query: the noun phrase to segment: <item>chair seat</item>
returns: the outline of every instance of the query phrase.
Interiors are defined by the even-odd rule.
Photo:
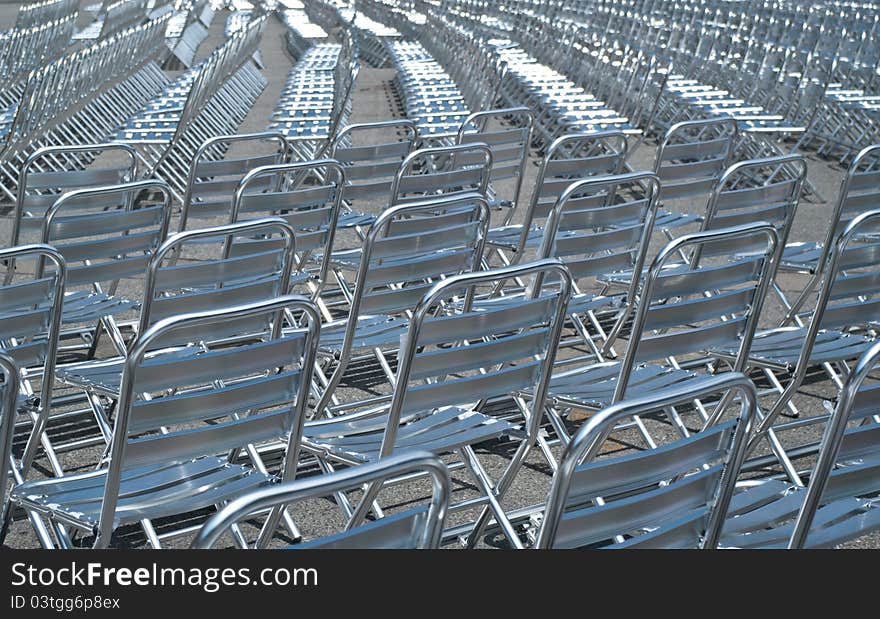
[[[410,323],[406,319],[382,315],[358,316],[353,345],[353,349],[370,349],[394,345],[399,345],[400,339],[406,332]],[[346,327],[347,319],[343,319],[327,323],[322,327],[319,342],[319,351],[326,353],[336,353],[342,349]]]
[[[608,296],[585,293],[575,293],[570,297],[567,307],[567,315],[580,314],[602,308],[611,309],[620,307],[623,299],[623,295],[614,295]],[[473,311],[489,310],[490,309],[497,310],[516,306],[523,303],[525,292],[521,289],[510,291],[503,296],[499,297],[476,299],[471,307]]]
[[[581,406],[592,409],[600,409],[612,403],[620,368],[620,362],[606,362],[565,370],[554,374],[550,381],[548,393],[548,402],[565,406]],[[645,364],[633,368],[626,392],[626,398],[634,398],[648,395],[659,390],[675,386],[685,388],[688,381],[699,379],[700,375],[693,372],[652,364]]]
[[[464,446],[506,435],[523,436],[516,425],[464,407],[451,406],[436,411],[411,415],[399,428],[395,444],[395,452],[424,449],[438,454],[449,452]],[[332,419],[306,422],[304,430],[304,444],[311,448],[365,461],[372,461],[378,459],[388,416],[382,411],[360,418],[355,414]]]
[[[720,543],[719,548],[748,548],[755,549],[786,548],[794,527],[794,520],[805,498],[806,487],[796,487],[789,483],[777,480],[751,480],[743,483],[732,498]],[[817,509],[805,546],[811,548],[832,547],[869,533],[880,528],[880,505],[874,500],[848,496],[833,500]]]
[[[516,248],[519,242],[523,227],[522,225],[516,224],[489,229],[487,237],[487,243],[491,245],[503,247],[512,250]],[[543,229],[532,224],[528,232],[526,240],[526,247],[534,247],[539,245],[543,236]]]
[[[197,510],[238,497],[243,493],[270,483],[274,478],[249,467],[230,463],[225,459],[207,457],[191,461],[164,465],[160,467],[140,467],[123,471],[120,488],[120,496],[114,520],[114,527],[137,522],[143,519],[154,519]],[[106,478],[106,469],[56,478],[30,481],[15,487],[10,494],[11,500],[25,509],[52,515],[55,519],[90,531],[98,524]]]
[[[122,356],[109,359],[101,360],[94,360],[64,365],[56,368],[55,374],[57,379],[63,383],[115,398],[119,396],[122,372],[125,361]],[[149,354],[150,358],[161,356],[167,359],[182,359],[194,357],[202,350],[196,346],[173,349]]]
[[[779,266],[779,269],[799,271],[814,272],[823,249],[819,243],[807,242],[787,243],[782,255]]]
[[[659,209],[657,213],[654,225],[660,228],[674,228],[683,226],[692,223],[697,223],[702,221],[702,216]]]
[[[62,315],[62,324],[68,324],[94,321],[103,317],[116,315],[139,307],[140,303],[120,296],[111,295],[104,293],[98,293],[87,290],[77,290],[65,294]]]
[[[750,360],[759,364],[777,366],[790,370],[795,366],[807,333],[806,328],[796,327],[783,327],[755,333],[750,350]],[[817,335],[810,356],[810,364],[849,360],[857,358],[875,342],[871,339],[857,334],[846,333],[834,330],[821,330]],[[713,350],[713,354],[727,358],[734,358],[737,354],[737,349],[725,347]]]

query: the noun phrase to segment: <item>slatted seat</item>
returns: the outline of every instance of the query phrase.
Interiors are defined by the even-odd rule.
[[[624,397],[649,397],[654,389],[672,385],[685,389],[690,381],[699,380],[699,373],[690,369],[680,369],[681,360],[704,357],[712,350],[723,347],[722,342],[739,353],[727,363],[736,372],[746,367],[751,342],[775,262],[778,235],[773,227],[765,222],[685,235],[665,246],[652,261],[643,283],[635,282],[637,293],[628,307],[620,313],[600,352],[608,354],[630,316],[634,319],[621,360],[599,364],[585,363],[579,359],[567,364],[562,358],[550,382],[549,395],[554,405],[547,411],[555,431],[565,442],[570,435],[561,417],[567,409],[592,410],[616,403]],[[752,248],[753,255],[736,261],[727,261],[726,256],[731,247]],[[636,419],[639,432],[648,446],[655,444],[647,428]],[[686,436],[687,432],[681,420],[672,415],[673,425]],[[692,262],[682,264],[681,255],[690,252]],[[711,417],[698,406],[697,411],[704,421]]]
[[[182,514],[225,502],[277,479],[292,479],[296,472],[301,425],[304,420],[320,323],[316,308],[309,302],[288,295],[213,311],[196,312],[160,320],[140,334],[125,362],[109,457],[96,471],[66,475],[58,479],[27,481],[12,488],[11,500],[35,518],[48,518],[60,546],[71,547],[73,540],[59,523],[94,535],[94,547],[108,547],[114,530],[122,524],[139,522],[154,548],[162,543],[149,519]],[[244,464],[235,455],[256,443],[279,439],[287,441],[279,476],[268,475],[262,463]],[[197,355],[148,358],[147,351],[194,341],[203,342]],[[282,318],[287,310],[299,314],[301,327],[282,335]],[[238,337],[237,344],[211,347],[210,342],[227,342]]]
[[[250,517],[256,512],[284,505],[293,504],[308,498],[327,496],[361,487],[366,484],[406,475],[426,472],[431,476],[432,494],[429,504],[416,506],[372,521],[357,523],[343,531],[307,540],[293,546],[285,545],[284,549],[381,549],[438,548],[448,506],[450,491],[449,473],[441,459],[423,451],[415,451],[390,457],[378,463],[352,467],[340,472],[279,484],[243,495],[223,508],[202,527],[192,544],[192,548],[210,548],[235,523]],[[271,534],[264,531],[253,546],[260,548],[268,546]]]
[[[877,385],[870,377],[880,358],[880,345],[875,344],[861,356],[844,384],[818,448],[818,456],[812,469],[802,475],[809,478],[806,487],[786,481],[757,479],[742,482],[740,490],[733,498],[720,545],[738,548],[777,548],[832,547],[880,529],[880,510],[877,505],[880,494],[880,423],[878,417]]]
[[[284,295],[289,291],[294,262],[295,242],[292,229],[280,218],[262,218],[224,226],[181,232],[172,236],[160,246],[152,257],[146,275],[137,332],[143,333],[160,320],[189,313],[234,306]],[[127,357],[127,353],[114,358],[68,364],[56,371],[56,377],[62,382],[115,400],[119,397],[123,371]],[[164,346],[146,352],[146,358],[184,361],[199,353],[198,340],[179,346]],[[241,249],[238,240],[249,235],[260,235],[265,244],[256,248],[245,241],[246,249]],[[92,398],[90,402],[98,415],[107,415],[98,401]],[[198,260],[187,260],[188,251],[198,247]],[[214,252],[209,254],[208,247],[214,247]]]
[[[740,373],[726,373],[711,377],[702,377],[688,386],[656,391],[651,396],[623,400],[597,413],[579,431],[566,448],[554,476],[535,545],[539,548],[714,548],[718,542],[741,462],[745,454],[747,427],[755,417],[757,395],[753,384]],[[620,421],[689,402],[719,396],[722,403],[739,400],[738,413],[731,420],[718,422],[690,436],[644,451],[601,457],[601,448]]]
[[[503,226],[491,228],[487,242],[505,251],[521,256],[526,248],[539,246],[543,235],[543,226],[559,197],[570,184],[578,180],[591,177],[618,174],[624,171],[627,148],[626,136],[622,132],[606,131],[593,134],[572,134],[559,137],[548,147],[539,167],[534,187],[528,204],[518,206],[507,215]],[[523,223],[512,223],[521,211]]]
[[[537,442],[544,391],[560,334],[571,283],[564,265],[552,259],[490,271],[454,275],[430,287],[415,307],[406,336],[402,337],[391,402],[377,407],[365,400],[356,410],[331,418],[308,421],[304,429],[303,448],[324,461],[361,462],[378,460],[414,449],[423,449],[439,454],[454,452],[462,459],[486,498],[469,542],[473,546],[491,513],[501,525],[508,542],[517,548],[521,545],[499,503],[530,447]],[[539,287],[513,311],[506,309],[473,311],[471,305],[478,287],[490,287],[508,279],[532,277],[549,283]],[[518,449],[497,483],[491,482],[473,450],[473,444],[503,436],[521,439]],[[502,420],[479,410],[486,400],[510,395],[526,388],[538,395],[529,412],[522,411],[522,424]],[[355,509],[342,503],[344,514],[356,523],[370,510],[380,488],[371,485]],[[448,312],[437,312],[454,298],[465,298],[465,304]]]
[[[762,417],[751,443],[767,437],[775,455],[792,481],[799,482],[799,476],[788,452],[803,445],[782,443],[780,436],[791,426],[778,416],[785,410],[799,411],[793,400],[805,380],[810,369],[818,366],[836,385],[841,383],[840,374],[847,371],[847,363],[860,357],[873,343],[872,333],[864,331],[878,319],[877,289],[880,242],[865,240],[876,234],[880,213],[876,210],[859,214],[840,232],[820,268],[821,280],[814,286],[808,284],[807,295],[811,289],[815,292],[816,302],[812,310],[788,314],[779,327],[756,333],[749,362],[753,367],[761,368],[774,387],[776,398]],[[799,419],[796,427],[801,428],[807,423],[823,423],[826,415],[815,415],[808,418]],[[716,348],[719,356],[730,356],[732,351]]]
[[[352,263],[342,264],[335,274],[349,306],[349,314],[345,320],[330,322],[322,337],[321,350],[335,363],[316,410],[323,413],[335,397],[334,392],[357,354],[365,353],[378,359],[389,381],[394,380],[383,351],[397,352],[401,336],[409,323],[409,314],[433,283],[446,277],[474,270],[480,264],[489,217],[488,206],[484,197],[473,192],[445,197],[436,197],[397,205],[385,210],[377,219],[366,236],[360,251],[353,286],[346,283],[342,270]]]

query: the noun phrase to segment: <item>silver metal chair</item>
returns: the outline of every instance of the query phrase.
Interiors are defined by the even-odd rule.
[[[0,372],[3,378],[2,397],[0,408],[0,519],[0,544],[5,539],[9,509],[7,499],[8,478],[11,470],[10,463],[13,458],[12,450],[18,398],[19,378],[19,370],[13,359],[4,353],[0,353]]]
[[[697,369],[706,366],[708,351],[725,342],[738,353],[728,364],[733,371],[741,372],[747,367],[748,355],[766,292],[775,269],[779,236],[774,227],[767,223],[755,223],[684,235],[666,245],[653,259],[635,300],[618,318],[603,350],[608,351],[632,316],[625,352],[619,360],[588,364],[575,363],[573,368],[565,369],[565,359],[561,359],[550,383],[547,400],[549,420],[560,439],[566,444],[569,435],[561,412],[595,411],[628,397],[645,397],[659,390],[675,386],[682,388],[699,376]],[[668,414],[673,427],[684,436],[690,435],[679,413],[671,409]],[[645,443],[652,448],[655,442],[645,424],[636,417],[634,424]],[[726,258],[733,247],[752,253],[735,261]],[[703,424],[712,417],[700,404],[695,410]],[[689,262],[680,261],[683,251],[692,255]]]
[[[460,196],[432,198],[394,206],[384,211],[372,226],[361,247],[348,258],[343,251],[333,256],[335,272],[355,270],[355,279],[351,289],[342,276],[336,275],[341,293],[347,297],[350,309],[347,318],[325,323],[319,353],[325,362],[335,362],[331,377],[323,378],[323,371],[316,373],[323,386],[323,395],[315,410],[322,415],[335,399],[337,389],[353,359],[377,357],[387,379],[393,384],[394,374],[382,350],[399,350],[401,336],[407,332],[410,314],[424,294],[437,280],[479,269],[489,220],[488,205],[482,195],[464,194]]]
[[[450,146],[438,146],[418,149],[410,153],[400,165],[391,185],[389,205],[394,205],[435,196],[451,196],[471,194],[475,193],[488,198],[488,190],[493,160],[491,150],[483,142]]]
[[[880,495],[880,419],[877,398],[877,386],[870,375],[876,370],[880,356],[880,345],[875,344],[862,355],[847,378],[822,437],[817,459],[810,472],[808,485],[799,487],[781,480],[768,479],[741,482],[741,490],[731,502],[720,546],[742,548],[801,548],[832,547],[877,530],[880,526],[878,499]]]
[[[61,548],[72,547],[75,537],[68,529],[95,535],[92,546],[103,549],[111,545],[113,533],[121,526],[142,523],[152,547],[160,547],[162,538],[147,525],[151,519],[173,516],[224,503],[248,491],[268,484],[276,479],[289,480],[297,473],[300,430],[305,417],[320,321],[314,305],[297,297],[283,297],[224,309],[183,315],[161,320],[140,335],[126,361],[108,461],[95,471],[68,475],[57,479],[28,481],[12,489],[12,502],[48,521]],[[249,445],[279,438],[287,445],[277,477],[239,460],[240,451]],[[206,349],[186,358],[151,357],[147,354],[161,345],[197,340],[205,341]],[[282,334],[282,316],[286,309],[299,313],[302,327]],[[212,341],[229,342],[232,336],[247,338],[232,346],[210,347]],[[271,530],[277,520],[266,524]]]
[[[178,231],[200,227],[189,220],[213,220],[209,224],[215,224],[219,221],[229,220],[232,209],[232,196],[242,179],[253,169],[262,166],[285,163],[291,153],[283,134],[275,132],[252,133],[214,136],[204,141],[196,151],[186,179],[186,188],[183,195]],[[230,147],[237,147],[247,152],[231,158],[225,156]],[[264,178],[260,191],[274,187],[273,179]]]
[[[757,407],[757,393],[750,380],[740,373],[723,373],[716,376],[704,377],[686,387],[661,390],[646,396],[623,400],[595,414],[578,431],[561,456],[559,469],[555,472],[535,544],[539,549],[604,548],[690,548],[713,549],[718,544],[745,451],[749,429]],[[692,435],[650,450],[602,457],[601,450],[620,422],[633,417],[643,417],[653,412],[719,396],[730,401],[738,400],[739,411],[728,421],[719,422]]]
[[[452,511],[483,506],[466,542],[473,548],[492,515],[513,547],[522,546],[501,504],[526,456],[537,440],[544,397],[564,319],[571,283],[567,269],[557,260],[544,260],[512,267],[451,276],[429,287],[416,305],[401,345],[391,402],[377,406],[366,402],[360,410],[327,419],[309,421],[304,428],[303,448],[329,466],[333,463],[358,464],[382,460],[394,454],[416,449],[425,449],[438,454],[455,452],[464,463],[482,496],[449,507]],[[534,294],[515,307],[507,306],[473,308],[472,302],[477,290],[513,278],[531,277],[542,280],[546,285],[534,287]],[[475,453],[473,444],[504,436],[520,439],[517,449],[496,482],[492,480]],[[536,396],[530,405],[517,398],[521,426],[480,411],[488,400],[509,396],[528,389]],[[373,502],[382,484],[372,483],[354,508],[340,499],[341,508],[352,523],[358,523],[372,508],[379,516],[382,509]],[[459,310],[443,311],[450,299],[464,298]]]
[[[560,196],[571,183],[586,178],[624,173],[627,153],[626,135],[619,131],[604,131],[590,134],[567,134],[555,139],[546,150],[539,167],[529,202],[509,211],[502,226],[490,229],[488,243],[498,249],[498,255],[505,264],[512,260],[505,254],[514,253],[513,261],[520,260],[527,247],[539,246],[543,233],[543,224]],[[517,222],[521,213],[521,222]]]
[[[136,307],[136,302],[116,294],[119,281],[143,278],[152,255],[166,237],[171,217],[171,190],[163,181],[145,180],[88,189],[79,189],[63,194],[48,211],[43,222],[41,242],[56,247],[67,263],[67,276],[62,323],[66,325],[98,322],[121,354],[127,347],[113,316]],[[89,356],[95,353],[101,328],[78,330],[89,348]],[[44,277],[46,272],[42,261],[38,266],[37,277]]]
[[[285,547],[287,549],[431,549],[439,547],[451,490],[448,470],[440,458],[427,452],[413,451],[392,456],[378,462],[349,468],[332,474],[325,474],[274,485],[248,493],[230,502],[204,524],[190,547],[204,550],[213,547],[231,525],[248,517],[255,512],[292,504],[309,498],[328,497],[339,492],[356,489],[368,484],[396,477],[426,473],[431,477],[432,492],[429,504],[411,508],[371,521],[351,526],[343,531]],[[266,547],[267,537],[257,541],[256,547]]]
[[[22,239],[23,234],[39,238],[46,213],[60,196],[69,191],[136,181],[138,177],[138,160],[134,149],[124,144],[105,143],[68,146],[57,146],[41,148],[28,156],[19,173],[19,185],[16,198],[10,246],[20,245],[29,239]],[[90,167],[96,158],[110,156],[122,163],[99,168]]]
[[[488,190],[488,197],[492,208],[515,208],[518,203],[529,155],[532,137],[533,114],[528,107],[483,110],[470,115],[461,123],[456,138],[456,144],[470,144],[475,143],[486,144],[492,154],[492,165]],[[499,181],[508,181],[514,185],[510,191],[499,191],[498,185]]]

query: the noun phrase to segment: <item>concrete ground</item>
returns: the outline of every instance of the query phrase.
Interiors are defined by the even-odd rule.
[[[270,18],[261,45],[261,52],[265,67],[262,72],[268,80],[268,84],[239,128],[240,132],[260,131],[265,129],[293,61],[286,51],[283,25],[276,18]],[[366,122],[404,116],[392,86],[395,70],[362,66],[355,88],[353,112],[349,122]],[[505,507],[520,508],[538,504],[545,500],[552,470],[539,451],[534,450],[505,498]],[[294,518],[308,536],[335,531],[342,523],[339,512],[331,502],[317,499],[293,508]],[[792,240],[816,240],[822,238],[827,227],[830,210],[830,203],[803,201],[799,207]],[[809,155],[809,176],[828,201],[834,199],[843,171],[838,167]],[[402,509],[425,498],[429,486],[423,481],[385,490],[379,501],[390,511]],[[504,468],[513,449],[510,442],[492,442],[480,446],[478,452],[491,475],[497,476]],[[7,546],[27,548],[39,546],[29,522],[19,512],[6,540]],[[94,467],[101,451],[94,447],[65,455],[64,464],[68,471],[84,471]],[[208,37],[199,47],[197,59],[203,58],[224,41],[223,27],[228,12],[222,11],[216,15]],[[474,496],[474,486],[462,469],[453,472],[455,483],[454,501]],[[640,147],[631,160],[635,170],[651,167],[656,144],[649,141]],[[139,547],[145,546],[145,538],[138,527],[128,527],[120,533],[116,545]],[[346,384],[342,392],[343,399],[362,396],[366,388],[388,393],[387,386],[368,384]],[[763,316],[763,325],[772,326],[781,316],[779,303],[770,297]],[[14,21],[17,5],[0,4],[0,29],[9,27]],[[798,404],[807,415],[821,412],[821,403],[816,397],[798,397]],[[784,277],[779,281],[788,294],[797,293],[806,281],[803,277]],[[880,548],[880,534],[857,539],[849,547]],[[826,380],[809,388],[815,394],[829,398],[835,393]],[[492,533],[480,541],[482,547],[503,546],[503,539]],[[120,292],[138,298],[140,291],[137,282],[123,284]],[[524,195],[530,193],[537,165],[530,165],[524,187]],[[700,213],[705,204],[692,202],[676,206],[687,212]],[[166,545],[185,548],[192,536],[169,539]],[[474,518],[472,512],[451,515],[451,524],[457,524]],[[798,441],[818,436],[819,428],[807,429],[799,432]],[[160,532],[180,526],[179,519],[157,524]],[[205,514],[192,514],[187,523],[197,525],[203,521]],[[35,475],[48,474],[48,470],[44,461],[38,461]],[[617,437],[616,448],[624,449],[629,436]],[[385,205],[372,203],[366,210],[377,212]],[[88,432],[86,421],[74,431]],[[307,474],[314,468],[307,465],[302,473]],[[86,17],[81,15],[80,23],[86,23]],[[278,544],[286,540],[280,535]],[[228,539],[219,545],[229,545]]]

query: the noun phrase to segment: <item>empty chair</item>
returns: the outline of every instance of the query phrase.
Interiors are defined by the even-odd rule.
[[[10,464],[13,457],[12,450],[18,396],[19,370],[13,359],[6,354],[0,353],[0,373],[3,379],[2,390],[0,394],[0,519],[0,544],[5,537],[8,516],[7,499],[8,477],[11,469]]]
[[[20,170],[10,246],[16,246],[28,241],[39,240],[45,215],[58,198],[64,193],[72,190],[130,182],[137,179],[138,161],[135,150],[128,145],[117,143],[104,143],[63,146],[44,147],[36,150],[25,161]],[[98,159],[100,167],[91,167]],[[104,161],[105,157],[115,162]]]
[[[151,256],[167,235],[171,212],[171,191],[163,181],[145,180],[89,189],[79,189],[63,194],[48,211],[43,222],[41,243],[50,244],[60,252],[67,264],[67,273],[62,324],[99,322],[99,329],[78,330],[90,348],[89,355],[94,354],[102,326],[118,352],[126,349],[123,338],[112,316],[136,308],[136,302],[116,293],[120,281],[142,279]],[[46,275],[45,262],[39,262],[37,272],[38,278]]]
[[[798,487],[784,480],[760,479],[741,482],[741,492],[735,494],[730,504],[720,544],[724,547],[749,548],[799,548],[831,547],[880,529],[880,511],[877,500],[880,490],[880,412],[877,399],[877,385],[871,377],[880,361],[880,345],[875,344],[859,358],[843,386],[819,445],[818,457],[809,473],[808,485]]]
[[[284,136],[276,131],[217,136],[205,140],[196,151],[187,173],[178,230],[197,228],[228,221],[232,208],[232,197],[245,175],[256,167],[284,163],[288,159],[290,152]],[[273,190],[277,183],[275,178],[262,177],[258,187],[256,182],[250,187],[251,191]],[[231,157],[225,156],[231,147],[246,151]]]
[[[486,110],[469,115],[460,125],[456,139],[456,144],[465,144],[480,143],[488,146],[492,154],[492,165],[488,197],[492,208],[513,208],[518,204],[528,158],[532,135],[533,115],[530,109],[525,107]],[[502,190],[498,183],[510,183],[513,187],[509,190]]]
[[[839,235],[855,217],[862,213],[880,207],[880,145],[872,145],[861,150],[850,164],[834,203],[829,224],[823,240],[816,242],[790,242],[786,246],[779,265],[781,271],[811,274],[810,280],[792,304],[780,290],[776,290],[791,317],[795,315],[822,279],[822,268],[827,262],[827,257]]]
[[[49,415],[53,413],[54,370],[57,359],[65,281],[67,272],[65,260],[56,249],[46,245],[27,245],[0,250],[0,260],[16,261],[18,265],[15,278],[0,287],[0,352],[9,357],[21,371],[15,388],[19,398],[13,411],[27,416],[31,424],[31,431],[22,455],[14,465],[17,474],[23,477],[27,475],[38,449],[42,447],[53,475],[62,475],[63,469],[55,445],[45,432]],[[42,278],[36,275],[39,263],[44,261],[52,264],[51,272]]]
[[[623,400],[593,415],[579,430],[566,447],[554,475],[535,544],[539,549],[604,548],[715,548],[718,543],[745,450],[749,426],[755,415],[757,396],[754,385],[743,374],[730,372],[702,378],[685,387],[660,390],[646,396]],[[739,411],[728,420],[717,422],[688,437],[673,441],[653,449],[603,457],[602,449],[617,426],[628,418],[643,417],[666,408],[687,405],[692,401],[719,398],[736,403]]]
[[[837,236],[820,270],[820,284],[815,291],[816,301],[812,309],[797,314],[798,323],[785,320],[781,326],[756,332],[748,361],[751,367],[760,369],[769,380],[775,398],[768,409],[759,411],[759,422],[750,441],[752,449],[762,439],[767,438],[774,453],[792,481],[798,484],[802,483],[791,458],[807,456],[814,451],[808,444],[785,445],[778,435],[784,431],[802,428],[809,423],[822,423],[826,418],[825,414],[788,421],[778,419],[788,409],[795,414],[801,413],[792,401],[804,383],[811,368],[821,367],[837,388],[841,387],[849,369],[847,362],[857,360],[873,343],[870,332],[864,333],[865,328],[880,321],[880,300],[877,295],[880,278],[880,259],[877,254],[880,244],[876,239],[880,215],[880,209],[858,214]],[[716,348],[713,353],[723,357],[734,356],[733,351]],[[861,327],[863,334],[853,330]]]
[[[278,484],[250,492],[228,503],[204,524],[190,547],[198,549],[212,548],[231,525],[251,516],[255,512],[297,503],[309,498],[330,497],[335,493],[358,489],[367,484],[413,474],[426,473],[431,477],[432,488],[431,501],[426,505],[420,505],[371,521],[357,524],[337,533],[316,538],[285,548],[292,549],[431,549],[439,546],[451,490],[448,470],[440,458],[425,451],[411,451],[376,462],[346,469],[342,471]],[[257,540],[256,547],[266,547],[270,536]]]
[[[534,247],[540,244],[543,233],[543,225],[560,196],[571,183],[585,178],[618,174],[624,172],[627,153],[626,135],[619,131],[604,131],[591,134],[568,134],[559,137],[547,148],[538,170],[533,190],[528,202],[522,205],[518,204],[505,216],[504,225],[490,229],[488,243],[499,249],[498,254],[505,263],[511,261],[504,252],[512,252],[518,261],[528,247]]]
[[[494,516],[511,546],[522,547],[501,503],[530,449],[535,445],[542,420],[543,399],[562,327],[571,284],[567,269],[557,260],[544,260],[512,267],[452,276],[427,288],[415,306],[400,348],[392,398],[384,403],[365,402],[358,410],[331,418],[309,421],[304,429],[303,448],[328,465],[374,462],[404,451],[423,449],[439,454],[454,452],[464,464],[482,497],[451,506],[451,510],[483,506],[467,543],[475,545],[490,516]],[[534,294],[515,306],[473,308],[472,302],[477,290],[512,278],[542,278],[546,285],[534,288]],[[493,481],[473,449],[473,444],[504,436],[520,441],[504,471]],[[524,389],[536,394],[530,406],[519,398],[517,412],[523,421],[516,424],[481,411],[486,401],[509,397]],[[353,509],[340,499],[340,506],[355,524],[371,509],[379,514],[382,508],[373,502],[382,484],[372,483]],[[443,311],[452,299],[464,299],[464,303],[449,311]]]
[[[113,438],[107,458],[98,469],[54,479],[28,481],[13,488],[10,500],[30,513],[48,521],[60,547],[72,547],[77,532],[95,535],[91,545],[103,549],[111,544],[113,532],[124,525],[141,523],[151,545],[159,548],[162,539],[149,524],[150,519],[175,516],[218,505],[278,479],[293,479],[298,461],[300,429],[305,416],[315,347],[320,328],[317,309],[309,302],[289,296],[218,310],[164,318],[139,335],[124,365],[120,397],[114,421]],[[238,458],[239,451],[254,443],[280,439],[287,445],[277,477]],[[185,343],[201,339],[204,347],[195,356],[150,358],[148,351],[177,342]],[[282,317],[285,310],[297,312],[302,327],[282,333]],[[234,346],[227,344],[233,336],[239,338]],[[210,346],[215,341],[225,342],[221,347]]]
[[[335,160],[322,159],[306,162],[260,166],[247,173],[234,192],[230,221],[235,222],[270,216],[283,219],[294,231],[296,239],[296,261],[293,284],[308,284],[313,301],[319,302],[329,319],[329,314],[319,297],[327,280],[334,241],[341,216],[343,188],[345,181],[343,169]],[[279,237],[267,238],[260,234],[246,239],[241,237],[233,248],[238,252],[253,252],[270,248],[278,243]],[[251,189],[261,187],[267,179],[271,179],[274,187],[261,191]]]
[[[624,351],[619,360],[588,364],[577,362],[566,368],[565,359],[561,359],[550,383],[548,394],[548,417],[560,438],[566,443],[569,434],[562,415],[566,412],[599,410],[626,397],[647,397],[652,393],[674,385],[682,388],[699,376],[698,369],[705,366],[707,353],[724,342],[738,354],[728,364],[733,371],[743,371],[747,365],[749,351],[767,289],[775,269],[778,235],[774,227],[765,222],[684,235],[666,245],[654,258],[638,291],[637,301],[621,312],[605,346],[606,351],[618,340],[624,324],[632,320]],[[686,425],[677,413],[671,410],[668,414],[675,429],[687,436]],[[647,426],[636,418],[636,427],[647,445],[655,445]],[[727,258],[732,248],[751,253],[733,262]],[[699,405],[695,410],[705,422],[711,415]],[[689,262],[681,262],[681,254],[686,252],[692,256]]]
[[[426,198],[432,196],[450,196],[474,193],[487,197],[493,159],[489,147],[481,143],[475,143],[451,146],[442,146],[419,149],[410,153],[401,164],[392,182],[390,193],[390,205]]]
[[[349,306],[348,317],[325,323],[318,352],[324,364],[318,374],[324,392],[316,409],[321,415],[336,397],[335,391],[353,361],[377,358],[387,381],[394,381],[394,374],[383,351],[396,352],[400,346],[400,337],[406,333],[410,314],[424,294],[437,280],[479,269],[489,220],[489,211],[485,198],[475,194],[465,194],[458,197],[439,197],[397,205],[385,210],[376,220],[359,249],[347,255],[334,255],[334,264],[341,293],[347,298]],[[350,286],[341,275],[341,271],[355,271],[354,282]],[[331,375],[325,378],[324,373],[332,367]]]
[[[383,208],[390,203],[390,193],[393,179],[405,158],[410,154],[418,138],[414,123],[406,118],[386,121],[352,124],[339,131],[331,146],[329,156],[344,166],[345,176],[344,204],[348,211],[365,219],[346,224],[369,225],[375,218],[363,213],[365,206],[378,202]]]
[[[710,119],[680,122],[669,128],[659,145],[655,161],[655,171],[662,183],[662,204],[664,208],[658,216],[658,226],[665,228],[677,227],[698,220],[698,215],[670,211],[679,200],[693,199],[707,201],[727,168],[732,164],[737,135],[737,125],[734,119]]]

